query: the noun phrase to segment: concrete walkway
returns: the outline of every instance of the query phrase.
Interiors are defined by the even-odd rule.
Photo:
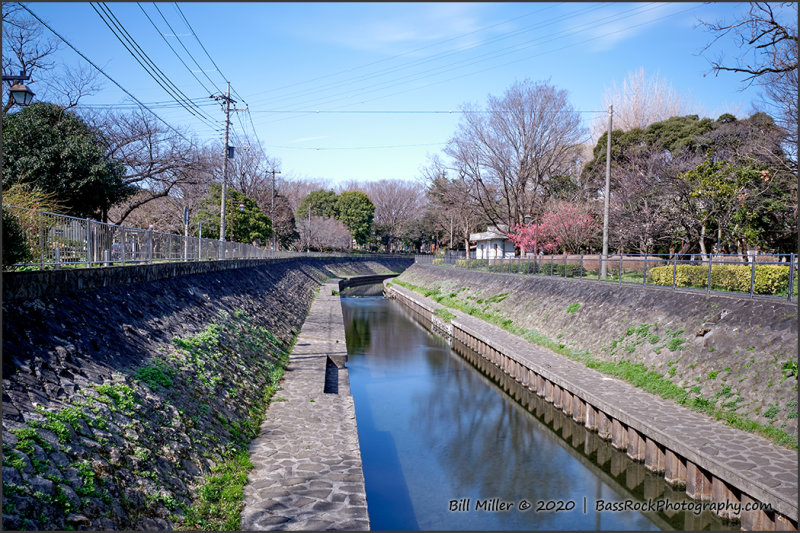
[[[340,298],[332,292],[339,289],[338,280],[330,280],[321,287],[299,335],[284,378],[283,389],[278,391],[269,407],[259,435],[249,447],[254,468],[244,489],[245,503],[241,523],[242,530],[369,530],[366,497],[353,400],[350,391],[348,373],[344,366],[347,354]]]

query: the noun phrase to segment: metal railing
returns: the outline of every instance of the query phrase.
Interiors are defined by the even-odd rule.
[[[159,232],[152,229],[144,229],[106,223],[9,205],[3,205],[18,221],[25,235],[29,252],[27,261],[15,263],[12,267],[64,268],[121,265],[173,261],[274,258],[304,256],[352,256],[352,253],[333,253],[274,251],[249,244]]]
[[[602,279],[600,267],[602,255],[585,255],[553,254],[536,256],[490,259],[479,259],[453,256],[415,255],[415,263],[486,271],[562,277],[656,286],[749,295],[765,295],[793,300],[798,295],[798,258],[796,254],[722,255],[680,254],[644,254],[608,255],[607,260],[607,277]]]

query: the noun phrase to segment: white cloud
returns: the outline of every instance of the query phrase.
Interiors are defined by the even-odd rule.
[[[375,52],[391,55],[408,52],[444,40],[448,41],[427,50],[417,50],[412,55],[423,56],[444,50],[460,50],[478,46],[484,38],[503,31],[502,27],[496,27],[479,34],[474,32],[492,23],[487,14],[495,7],[490,4],[462,3],[416,4],[373,4],[365,3],[334,10],[324,10],[309,20],[309,24],[301,30],[306,37],[327,42],[350,49]]]

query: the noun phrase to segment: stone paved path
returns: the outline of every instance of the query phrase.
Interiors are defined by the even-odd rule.
[[[634,428],[761,501],[770,503],[774,509],[794,520],[798,519],[798,453],[773,443],[763,437],[733,428],[711,418],[649,393],[621,380],[608,376],[542,347],[538,346],[484,321],[456,310],[447,308],[457,316],[451,322],[473,336],[484,341],[554,383],[578,396],[627,425]],[[390,288],[432,311],[443,306],[432,300],[400,286],[394,285]]]
[[[350,391],[347,369],[342,368],[346,355],[345,334],[340,299],[331,292],[339,289],[338,280],[331,280],[322,286],[298,337],[282,386],[269,407],[259,435],[249,447],[254,468],[244,489],[245,503],[241,524],[242,530],[369,530],[366,497],[353,400]],[[338,385],[336,394],[325,392],[326,370],[329,382]],[[328,369],[328,356],[341,367]]]

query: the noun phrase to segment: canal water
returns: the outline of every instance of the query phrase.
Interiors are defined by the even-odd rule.
[[[354,399],[371,526],[375,530],[604,530],[729,529],[709,512],[696,513],[682,491],[673,491],[660,477],[652,474],[536,396],[503,375],[462,345],[451,347],[424,329],[401,304],[376,296],[342,298],[351,389]],[[650,510],[612,510],[614,506],[634,507],[649,504]],[[659,511],[655,505],[668,505],[673,508]],[[370,289],[360,288],[360,294],[368,294]]]

